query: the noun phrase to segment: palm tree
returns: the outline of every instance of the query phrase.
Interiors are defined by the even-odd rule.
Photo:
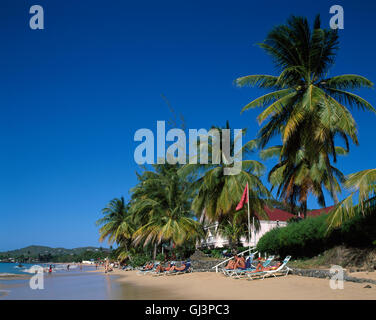
[[[368,169],[349,175],[344,185],[352,191],[349,196],[339,203],[328,216],[329,230],[339,226],[356,215],[376,214],[376,169]],[[353,199],[357,193],[358,195],[358,203],[354,206]]]
[[[336,150],[334,141],[337,136],[344,141],[348,152],[350,139],[358,145],[356,124],[349,109],[344,105],[355,106],[362,110],[375,111],[371,104],[351,91],[356,89],[373,87],[373,83],[361,75],[349,74],[327,77],[328,71],[334,64],[339,42],[337,30],[322,30],[319,15],[314,22],[313,29],[310,28],[306,18],[292,16],[285,25],[274,27],[264,42],[258,45],[271,56],[279,72],[279,76],[269,75],[251,75],[238,78],[236,82],[238,86],[254,86],[272,91],[252,101],[243,107],[242,111],[257,107],[262,107],[266,109],[257,117],[260,123],[267,121],[260,130],[258,135],[261,149],[265,147],[272,137],[280,134],[283,144],[281,151],[281,158],[287,160],[292,167],[299,151],[304,150],[305,156],[312,161],[319,161],[318,156],[323,156],[329,177],[331,192],[334,196],[334,178],[330,169],[330,155],[336,163]]]
[[[283,199],[285,203],[289,203],[292,209],[296,206],[296,202],[299,202],[305,219],[307,211],[307,199],[310,192],[315,195],[320,205],[325,206],[324,188],[330,192],[333,199],[337,198],[336,193],[341,191],[340,183],[345,181],[343,173],[333,166],[329,166],[330,174],[325,161],[325,155],[320,154],[318,161],[312,162],[307,158],[302,149],[296,156],[293,166],[288,164],[288,160],[282,160],[272,168],[268,176],[268,180],[272,185],[272,189],[277,187],[277,196]],[[282,146],[275,146],[263,150],[259,153],[262,159],[267,159],[276,156],[280,158],[281,154]],[[342,155],[348,154],[345,149],[341,147],[336,147],[336,153]],[[331,184],[331,175],[335,184]]]
[[[190,208],[189,194],[187,192],[187,184],[177,173],[178,167],[173,165],[155,165],[156,172],[146,171],[141,177],[141,183],[133,190],[138,196],[132,203],[131,210],[134,217],[141,225],[133,235],[133,242],[137,245],[141,243],[145,246],[150,243],[155,245],[154,258],[156,254],[156,247],[163,242],[171,242],[178,246],[183,244],[187,241],[195,241],[203,237],[203,230],[199,222],[194,220]]]
[[[218,226],[217,230],[217,234],[223,237],[229,241],[229,245],[233,252],[239,244],[242,236],[247,236],[248,230],[247,226],[247,222],[244,215],[242,211],[238,211],[231,216],[226,217]]]
[[[201,223],[219,221],[229,217],[235,212],[235,208],[242,196],[245,187],[248,182],[249,187],[250,211],[254,217],[257,211],[262,217],[267,218],[264,208],[267,200],[271,195],[260,179],[260,177],[265,168],[261,163],[255,160],[245,160],[239,161],[241,164],[241,169],[239,173],[235,175],[225,175],[225,169],[231,166],[225,158],[226,153],[223,149],[221,135],[219,145],[222,156],[219,160],[217,164],[212,163],[207,165],[192,165],[188,164],[182,167],[180,171],[181,175],[188,175],[193,173],[198,176],[192,185],[193,195],[192,209],[200,219]],[[239,152],[244,156],[252,152],[256,145],[253,140],[243,145],[236,154],[234,146],[238,137],[230,140],[230,152],[236,160]],[[209,156],[213,159],[215,141],[211,140],[206,142]],[[223,129],[230,129],[228,121]],[[211,127],[219,130],[220,133],[222,128],[216,127]],[[245,130],[243,130],[241,135],[245,135]],[[245,209],[241,212],[245,213]]]
[[[132,237],[134,230],[134,228],[129,211],[129,205],[125,203],[124,197],[112,199],[104,209],[102,209],[103,217],[97,220],[96,225],[101,226],[99,230],[100,234],[99,240],[102,242],[107,238],[109,244],[117,243],[124,246],[129,249],[130,240]]]

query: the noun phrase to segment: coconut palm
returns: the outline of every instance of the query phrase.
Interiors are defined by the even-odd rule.
[[[257,211],[262,217],[267,218],[264,208],[267,200],[271,195],[260,179],[260,177],[265,168],[261,163],[255,160],[243,160],[243,157],[252,152],[256,145],[255,141],[252,140],[245,144],[235,151],[235,146],[240,135],[230,140],[230,148],[229,152],[224,152],[222,144],[222,138],[220,134],[218,143],[220,156],[216,163],[212,163],[205,165],[193,165],[187,164],[181,168],[180,174],[187,175],[194,173],[199,176],[192,184],[193,196],[192,209],[200,219],[203,224],[206,221],[211,222],[216,221],[220,221],[235,212],[235,208],[242,196],[245,187],[248,182],[249,187],[250,209],[253,217]],[[225,158],[230,154],[235,159],[240,159],[239,154],[243,155],[239,161],[240,165],[240,173],[233,175],[227,175],[225,169],[234,166]],[[215,147],[216,143],[213,138],[211,141],[206,141],[209,158],[214,159]],[[212,127],[222,133],[221,129],[230,129],[228,121],[224,128]],[[243,129],[241,137],[246,133]]]
[[[141,196],[133,201],[131,209],[136,220],[143,222],[140,228],[137,229],[133,235],[133,240],[136,245],[141,243],[145,246],[150,243],[156,245],[165,242],[171,242],[178,246],[183,244],[186,241],[194,241],[200,239],[203,235],[203,231],[200,223],[193,219],[193,216],[190,210],[190,203],[187,191],[187,183],[181,179],[177,173],[178,167],[173,165],[155,165],[156,172],[148,171],[143,174],[148,179],[141,179],[141,183],[135,191]],[[148,192],[143,193],[141,189],[144,187]]]
[[[281,153],[283,158],[293,164],[299,151],[303,149],[307,159],[317,159],[318,155],[323,156],[328,170],[332,194],[334,194],[334,178],[331,174],[329,155],[336,162],[336,150],[334,141],[337,136],[343,140],[348,150],[350,140],[358,144],[356,124],[349,109],[344,105],[374,112],[375,110],[370,103],[351,91],[356,89],[373,87],[373,83],[364,77],[356,74],[348,74],[328,77],[328,73],[334,62],[339,43],[337,30],[326,30],[321,28],[319,15],[317,16],[311,29],[306,18],[292,16],[285,25],[276,26],[268,35],[264,42],[258,45],[272,57],[276,67],[279,71],[279,75],[251,75],[238,78],[236,82],[238,86],[255,86],[272,91],[252,101],[242,108],[242,112],[257,107],[266,108],[257,116],[260,123],[266,122],[259,132],[260,145],[263,149],[273,136],[280,135],[283,143]]]
[[[126,246],[129,241],[132,237],[134,230],[134,226],[131,220],[131,216],[129,212],[129,207],[127,203],[125,203],[124,197],[112,199],[104,209],[101,210],[104,216],[96,221],[96,226],[101,226],[99,230],[100,234],[100,242],[104,241],[107,237],[109,244],[117,243]]]
[[[241,237],[249,235],[248,234],[247,220],[244,215],[242,211],[238,211],[231,216],[227,216],[218,226],[217,230],[217,234],[221,236],[229,241],[229,245],[232,250],[236,249],[240,242]]]
[[[335,194],[331,194],[332,198],[337,198],[336,193],[341,191],[340,183],[345,181],[343,173],[332,165],[328,168],[331,172],[329,174],[325,161],[325,155],[321,154],[318,158],[318,161],[311,162],[310,159],[306,158],[302,149],[297,155],[293,166],[289,165],[288,160],[282,160],[272,168],[268,176],[268,180],[272,185],[272,189],[277,187],[277,196],[283,199],[285,203],[289,203],[293,209],[298,201],[305,219],[307,211],[307,202],[308,194],[311,193],[316,196],[318,202],[321,206],[325,206],[324,188],[331,193],[335,191]],[[275,146],[263,150],[259,153],[262,159],[267,159],[276,156],[280,158],[281,154],[282,146]],[[342,155],[348,154],[345,149],[341,147],[336,147],[336,153]],[[332,175],[334,183],[333,186],[331,184]]]
[[[330,229],[340,226],[344,222],[350,219],[356,215],[374,214],[376,211],[376,169],[369,169],[354,173],[349,175],[345,183],[345,187],[351,191],[350,195],[340,202],[328,216],[329,228]],[[358,193],[358,203],[354,205],[353,199],[356,195]]]

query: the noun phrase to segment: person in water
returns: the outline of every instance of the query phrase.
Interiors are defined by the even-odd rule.
[[[47,272],[52,273],[52,265],[49,266],[49,271]]]
[[[70,265],[68,263],[67,267],[67,271],[69,271]]]

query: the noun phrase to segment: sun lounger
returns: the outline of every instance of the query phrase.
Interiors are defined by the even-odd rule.
[[[152,268],[147,270],[140,270],[136,273],[140,275],[144,275],[149,273],[154,272],[160,263],[161,262],[156,262],[154,263]]]
[[[224,269],[223,271],[226,276],[232,277],[244,273],[245,271],[254,269],[256,268],[252,265],[254,257],[254,254],[251,254],[246,260],[245,268],[229,269]]]
[[[183,270],[175,270],[167,272],[166,275],[176,275],[185,273],[189,273],[193,271],[192,266],[191,268],[191,263],[192,262],[188,261],[184,263],[185,267]]]
[[[270,276],[272,275],[276,277],[276,274],[285,274],[286,277],[288,273],[288,272],[292,270],[288,267],[287,268],[287,264],[291,258],[291,256],[287,256],[282,263],[278,268],[272,270],[268,270],[257,272],[251,272],[247,273],[248,278],[251,280],[252,280],[257,277],[262,278],[262,280],[264,280],[266,276]]]
[[[234,273],[229,276],[235,278],[240,278],[245,276],[249,273],[254,272],[256,269],[257,268],[252,265],[250,268],[242,269],[236,269]],[[263,264],[263,268],[268,267],[273,260],[275,256],[273,255],[271,256],[269,256],[267,260],[265,260]]]
[[[154,276],[158,276],[165,275],[170,272],[168,271],[158,271],[156,270],[151,273]],[[170,267],[175,265],[176,263],[175,261],[171,261],[169,264]]]
[[[233,275],[236,271],[240,271],[239,272],[242,270],[249,269],[253,267],[252,264],[254,256],[254,254],[251,254],[246,260],[246,264],[245,268],[233,269],[223,268],[222,271],[223,272],[225,276],[229,276]]]

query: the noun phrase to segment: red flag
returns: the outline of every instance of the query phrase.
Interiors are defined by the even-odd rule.
[[[248,183],[247,183],[245,188],[241,199],[236,208],[236,212],[237,211],[243,208],[244,204],[248,202]]]

